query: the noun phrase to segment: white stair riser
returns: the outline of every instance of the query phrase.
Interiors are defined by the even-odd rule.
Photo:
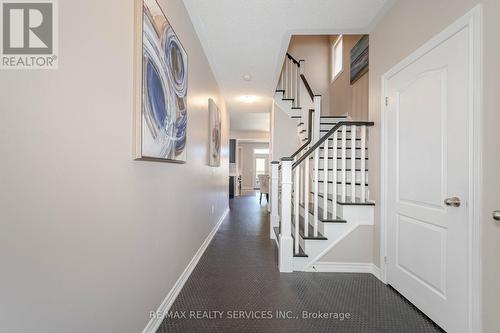
[[[356,144],[355,146],[356,148],[360,148],[361,146],[361,142],[360,140],[356,140]],[[349,149],[351,148],[351,140],[348,140],[346,141],[347,149]],[[337,139],[337,147],[340,148],[342,143],[342,140]],[[329,139],[329,146],[332,147],[333,147],[333,139]]]
[[[367,225],[374,225],[374,206],[350,205],[337,205],[338,215],[344,219],[350,221],[356,221],[360,224]]]
[[[362,224],[366,224],[371,225],[374,221],[374,206],[362,205],[344,205],[336,204],[337,212],[337,216],[347,221],[350,223],[354,222]],[[323,208],[323,201],[321,197],[318,203],[319,207]],[[329,211],[333,210],[332,209],[332,202],[328,200]]]
[[[349,222],[356,222],[362,224],[366,224],[370,225],[373,224],[374,218],[373,219],[374,210],[374,206],[354,205],[344,205],[336,204],[338,217],[339,217]],[[329,209],[331,211],[333,202],[328,201]],[[321,199],[319,203],[320,208],[324,205]]]
[[[335,162],[334,163],[333,159],[329,159],[328,162],[328,169],[341,169],[341,160],[339,159]],[[355,165],[356,170],[361,168],[361,160],[356,160]],[[350,159],[346,159],[346,168],[349,169],[351,168],[351,161]],[[323,160],[319,159],[319,168],[323,168]],[[365,160],[365,168],[368,164],[368,160]],[[310,165],[313,165],[313,159],[310,160]]]
[[[359,198],[361,197],[361,186],[357,185],[356,186],[356,197]],[[351,189],[350,185],[346,185],[346,196],[349,197],[351,196]],[[337,185],[337,195],[341,196],[341,185]],[[366,185],[365,188],[366,198],[369,198],[369,193],[368,188]],[[320,182],[319,186],[320,190],[319,189],[319,194],[322,194],[323,192],[322,184]],[[332,196],[333,189],[331,185],[329,188],[328,194]],[[324,198],[320,197],[319,198],[319,203],[322,204]],[[310,194],[310,202],[313,202],[313,194]]]
[[[344,117],[335,118],[331,118],[321,117],[320,123],[321,122],[323,124],[332,124],[344,121],[348,121],[348,119]]]
[[[321,137],[327,134],[330,129],[321,129],[320,135]],[[346,139],[350,139],[352,134],[350,130],[348,130],[346,134]],[[342,139],[342,130],[337,130],[338,135],[337,133],[338,138]],[[358,136],[355,138],[359,138],[359,134]]]
[[[328,180],[331,181],[333,180],[334,172],[337,174],[337,181],[340,181],[342,173],[341,171],[328,171]],[[355,175],[356,182],[360,182],[361,180],[361,176],[362,172],[360,171],[356,171],[356,177]],[[319,178],[318,178],[321,182],[325,177],[325,175],[323,170],[318,171]],[[350,182],[352,177],[352,172],[347,170],[346,175],[346,179],[349,183]],[[365,182],[368,182],[368,172],[365,171]]]
[[[361,186],[359,185],[355,185],[356,189],[356,196],[359,197],[360,197],[361,193]],[[346,185],[346,192],[349,197],[351,193],[351,185]],[[328,184],[328,192],[329,194],[333,193],[333,184]],[[337,193],[340,194],[341,192],[342,186],[341,184],[337,184]],[[319,183],[319,187],[320,189],[319,193],[323,193],[323,183]],[[365,184],[365,190],[368,188]]]
[[[324,217],[320,214],[318,217],[318,228],[319,232],[327,238],[329,238],[329,234],[331,234],[331,232],[335,232],[335,228],[339,226],[340,225],[344,225],[349,222],[343,223],[324,223],[320,220]],[[309,222],[312,226],[313,225],[314,217],[313,213],[308,210],[307,213],[309,214]],[[303,208],[300,211],[300,215],[303,216],[306,212]],[[331,205],[328,206],[331,207]]]
[[[360,158],[361,156],[361,149],[355,149],[355,157]],[[348,158],[352,156],[352,152],[351,148],[347,149],[346,150],[346,157]],[[337,157],[342,157],[342,150],[343,149],[339,148],[337,150]],[[328,157],[331,158],[333,157],[333,149],[329,149],[328,152]],[[324,149],[320,149],[319,156],[321,157],[325,156],[325,154]],[[368,157],[368,153],[366,149],[365,152],[365,158]]]

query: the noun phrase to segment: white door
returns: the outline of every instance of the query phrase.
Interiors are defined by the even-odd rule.
[[[388,105],[386,112],[387,136],[387,275],[388,283],[392,286],[449,333],[465,332],[467,328],[468,218],[469,173],[468,118],[470,107],[470,51],[469,30],[464,28],[387,79]],[[453,206],[455,200],[457,204],[460,199],[460,206]]]

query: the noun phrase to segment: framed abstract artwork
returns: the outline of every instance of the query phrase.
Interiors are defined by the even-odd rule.
[[[209,157],[209,166],[213,166],[216,167],[220,166],[221,144],[222,139],[221,134],[221,113],[213,99],[209,99],[208,105],[209,113],[209,128],[210,134]]]
[[[356,44],[351,51],[351,60],[350,83],[353,84],[366,73],[368,72],[369,66],[369,35],[364,35]]]
[[[135,133],[134,148],[134,159],[186,163],[187,117],[187,85],[188,67],[187,54],[179,39],[156,0],[136,0],[136,39],[135,62],[135,106],[134,129]]]

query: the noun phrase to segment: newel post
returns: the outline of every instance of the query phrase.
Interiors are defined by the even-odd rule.
[[[291,221],[292,183],[292,158],[282,158],[281,179],[281,215],[280,213],[281,220],[281,224],[279,240],[279,257],[278,259],[280,272],[293,272],[293,240],[291,236]]]
[[[274,160],[271,164],[271,195],[270,202],[271,210],[270,233],[270,238],[275,240],[275,234],[273,228],[275,227],[279,227],[279,201],[278,203],[279,197],[279,162]]]
[[[319,140],[321,136],[320,129],[321,109],[321,96],[319,95],[315,95],[314,98],[314,107],[315,113],[314,111],[313,130],[313,140],[312,144],[315,144]]]

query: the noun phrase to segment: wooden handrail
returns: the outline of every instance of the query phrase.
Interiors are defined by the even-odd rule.
[[[352,121],[348,121],[344,122],[339,122],[331,129],[303,155],[292,165],[292,169],[294,169],[302,162],[307,158],[317,149],[334,133],[342,126],[350,126],[354,125],[359,126],[365,126],[369,127],[374,126],[374,122]]]
[[[308,124],[308,138],[306,142],[296,151],[288,158],[291,158],[293,161],[293,158],[299,154],[303,150],[308,147],[311,142],[312,132],[312,115],[315,111],[314,109],[310,109],[309,111]],[[279,171],[281,168],[281,164],[279,167]]]
[[[300,61],[298,61],[292,56],[288,53],[286,53],[287,57],[299,67],[300,67]]]
[[[303,82],[306,89],[312,101],[314,101],[314,94],[304,74],[302,74],[300,75],[302,82]]]

